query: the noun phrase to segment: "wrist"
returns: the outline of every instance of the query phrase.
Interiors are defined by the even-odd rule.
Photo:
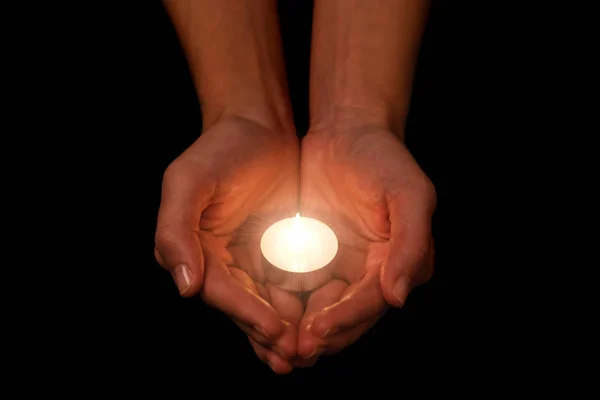
[[[275,102],[271,100],[263,99],[259,99],[251,100],[245,99],[245,101],[233,101],[222,104],[203,104],[202,109],[203,129],[207,129],[217,122],[227,119],[239,119],[248,121],[260,126],[276,136],[296,136],[295,129],[291,113],[287,107],[281,107],[286,102]]]
[[[311,117],[309,130],[312,134],[333,136],[344,135],[348,132],[367,130],[389,131],[395,134],[400,140],[404,141],[404,131],[406,119],[406,113],[401,109],[383,101],[373,101],[368,105],[348,100],[344,100],[327,106],[324,112],[320,112],[316,113]]]

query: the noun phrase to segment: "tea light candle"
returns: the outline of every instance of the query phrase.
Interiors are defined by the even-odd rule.
[[[283,219],[270,226],[264,233],[261,239],[260,246],[263,255],[272,265],[282,270],[294,273],[305,273],[315,271],[324,267],[332,261],[338,250],[338,240],[332,229],[321,221],[312,218],[302,217],[298,213],[295,217]]]

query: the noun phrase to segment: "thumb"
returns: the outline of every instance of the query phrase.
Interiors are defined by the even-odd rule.
[[[180,163],[176,161],[168,167],[163,179],[162,193],[155,237],[155,256],[160,265],[171,273],[181,295],[187,297],[197,294],[202,286],[204,275],[204,259],[199,234],[199,227],[201,215],[211,198],[211,187],[198,175],[189,172],[184,163]]]
[[[427,204],[401,201],[394,199],[389,204],[389,210],[391,229],[390,248],[382,266],[381,285],[384,296],[388,303],[396,307],[402,307],[406,300],[413,285],[413,281],[419,273],[421,268],[426,267],[432,241],[431,236],[431,211]]]
[[[204,263],[202,250],[197,232],[186,229],[182,227],[172,226],[164,226],[157,229],[155,241],[155,256],[159,264],[171,273],[181,295],[187,297],[197,294],[201,288],[204,276]]]

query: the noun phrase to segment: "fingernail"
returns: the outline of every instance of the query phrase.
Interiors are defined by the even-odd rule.
[[[393,290],[394,296],[399,300],[401,304],[399,305],[402,307],[408,294],[407,291],[408,289],[404,279],[399,279],[395,284]]]
[[[314,335],[320,338],[326,338],[331,331],[331,329],[326,329],[322,334],[316,333],[315,334],[312,330],[311,332]]]
[[[337,332],[337,330],[335,329],[328,328],[321,334],[313,332],[315,331],[310,330],[310,326],[309,329],[313,335],[323,339]]]
[[[182,296],[186,292],[190,285],[192,281],[192,275],[190,269],[185,265],[181,264],[176,267],[174,271],[174,279],[180,293]]]
[[[318,353],[319,349],[317,346],[314,351],[307,357],[303,357],[307,360],[311,359]]]

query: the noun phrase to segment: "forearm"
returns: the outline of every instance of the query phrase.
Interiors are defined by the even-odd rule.
[[[287,89],[275,0],[163,0],[165,6],[172,20],[187,58],[202,109],[204,127],[212,125],[219,117],[240,116],[275,129],[288,129],[293,123]]]
[[[411,96],[413,75],[429,5],[427,0],[315,0],[311,65],[310,99],[311,129],[326,128],[344,121],[358,119],[366,123],[382,125],[389,129],[403,131]]]

